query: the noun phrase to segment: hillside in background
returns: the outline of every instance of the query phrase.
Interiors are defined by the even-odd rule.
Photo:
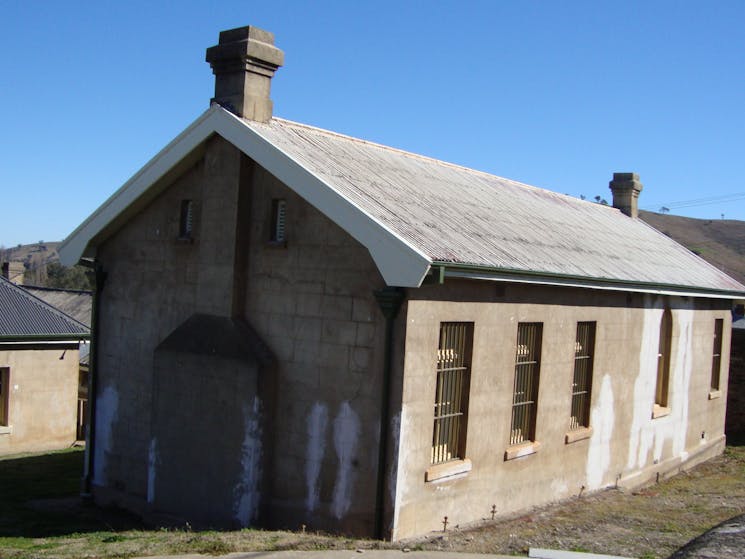
[[[645,211],[640,211],[640,218],[647,223],[675,240],[716,267],[724,271],[745,285],[745,221],[716,219],[712,220],[697,219]],[[33,244],[7,248],[0,247],[0,261],[11,261],[22,262],[26,268],[25,283],[35,285],[73,288],[72,285],[48,285],[47,269],[52,263],[52,273],[57,274],[58,261],[57,248],[60,242],[41,242]],[[89,288],[82,283],[79,288],[84,289]]]
[[[46,287],[59,289],[88,290],[92,287],[86,273],[87,269],[81,266],[65,267],[60,264],[57,249],[60,244],[59,242],[45,242],[41,241],[38,243],[7,248],[0,245],[0,262],[11,262],[9,272],[11,281],[31,286]]]
[[[14,247],[5,247],[0,243],[0,262],[21,262],[25,268],[24,283],[33,285],[46,286],[46,266],[59,261],[57,249],[61,242],[49,242],[39,241],[38,243],[23,245],[18,245]]]
[[[733,220],[710,220],[689,218],[667,214],[661,214],[644,211],[640,211],[640,218],[647,223],[676,241],[743,284],[745,284],[745,221]]]

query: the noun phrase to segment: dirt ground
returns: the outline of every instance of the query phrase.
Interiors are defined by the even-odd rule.
[[[481,526],[452,530],[408,543],[420,549],[481,553],[526,554],[529,547],[536,547],[600,553],[642,558],[665,558],[692,539],[723,521],[745,512],[745,447],[728,447],[724,455],[670,479],[634,492],[612,489],[543,508],[514,518],[483,522]]]

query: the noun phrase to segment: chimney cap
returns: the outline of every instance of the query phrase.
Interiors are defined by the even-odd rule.
[[[239,116],[261,122],[269,122],[272,116],[273,106],[270,97],[271,80],[279,66],[284,63],[284,52],[274,46],[274,34],[252,26],[246,26],[220,32],[219,44],[208,48],[206,52],[206,60],[210,65],[215,76],[215,95],[211,101],[217,103]]]
[[[209,47],[206,52],[206,60],[213,67],[213,71],[217,72],[216,65],[225,62],[245,63],[250,62],[257,63],[275,70],[284,64],[284,55],[283,51],[274,46],[274,34],[253,26],[246,26],[220,32],[218,45]]]
[[[627,216],[634,218],[638,218],[638,197],[643,188],[642,184],[637,173],[629,172],[613,172],[613,180],[608,183],[613,196],[613,207],[618,209]]]

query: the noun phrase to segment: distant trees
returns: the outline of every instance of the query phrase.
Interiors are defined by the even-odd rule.
[[[92,290],[92,286],[87,274],[87,270],[85,267],[78,265],[70,267],[66,267],[58,262],[52,262],[46,265],[46,272],[47,278],[45,287],[63,289]]]

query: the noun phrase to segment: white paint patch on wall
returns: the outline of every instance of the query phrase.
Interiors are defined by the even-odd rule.
[[[152,438],[149,446],[148,459],[148,474],[147,497],[147,502],[151,504],[155,501],[155,485],[158,460],[157,447],[157,438]]]
[[[341,519],[348,511],[352,502],[352,490],[354,482],[354,467],[355,455],[359,439],[360,427],[360,422],[359,418],[347,401],[343,401],[334,422],[334,446],[338,461],[338,467],[333,494],[331,512],[337,519]]]
[[[653,422],[656,429],[653,457],[657,462],[663,458],[664,444],[669,440],[672,444],[672,456],[683,456],[685,451],[685,444],[688,427],[689,392],[692,366],[693,339],[692,335],[693,325],[693,311],[689,309],[675,309],[673,313],[673,326],[677,326],[679,333],[676,350],[672,358],[672,366],[670,372],[670,385],[669,389],[671,413],[662,420]]]
[[[605,374],[602,379],[598,400],[592,407],[590,423],[593,427],[593,434],[589,443],[586,467],[586,487],[591,490],[597,489],[603,486],[603,482],[611,462],[611,444],[615,420],[614,407],[614,399],[612,387],[612,380],[610,374]]]
[[[306,501],[306,511],[311,512],[315,511],[320,500],[320,488],[318,482],[325,452],[326,440],[326,433],[328,421],[328,413],[327,406],[317,401],[311,409],[307,422],[306,472],[305,470],[307,492]]]
[[[661,300],[655,301],[653,296],[646,295],[644,303],[645,307],[642,330],[642,335],[639,359],[639,372],[634,384],[633,405],[633,413],[630,434],[630,441],[627,468],[633,470],[644,466],[650,449],[652,445],[653,431],[649,428],[654,401],[656,382],[660,322],[663,312]]]
[[[551,482],[550,489],[551,487],[551,495],[557,498],[561,498],[567,494],[569,490],[568,484],[567,484],[565,479],[561,478],[554,478]]]
[[[660,321],[662,317],[662,300],[653,301],[648,298],[649,307],[645,312],[642,346],[640,357],[640,373],[635,383],[634,398],[634,409],[627,466],[631,469],[639,469],[649,466],[650,451],[653,462],[676,456],[687,457],[685,446],[688,429],[690,392],[693,358],[693,325],[694,311],[691,303],[676,299],[676,308],[672,309],[673,335],[669,390],[670,413],[666,416],[651,420],[656,388]],[[662,456],[667,443],[671,444],[672,456]]]
[[[115,387],[110,385],[104,388],[98,396],[96,403],[96,438],[94,454],[94,464],[93,479],[95,484],[100,485],[106,485],[108,481],[106,475],[106,461],[108,453],[112,450],[112,436],[113,426],[117,419],[118,407],[118,393]]]
[[[395,465],[392,469],[391,475],[395,475],[395,483],[391,484],[395,491],[393,515],[391,530],[393,539],[397,538],[397,530],[399,515],[410,489],[407,480],[406,464],[410,462],[409,451],[411,445],[407,444],[409,439],[409,427],[412,423],[409,419],[408,408],[406,404],[403,404],[400,414],[397,414],[398,422],[396,445],[397,450],[394,460]]]
[[[261,403],[258,397],[254,397],[252,406],[244,405],[243,409],[244,429],[244,438],[241,450],[241,476],[234,490],[234,518],[243,526],[247,526],[256,518],[260,501],[260,490],[259,485],[261,474],[261,426],[260,421]]]

